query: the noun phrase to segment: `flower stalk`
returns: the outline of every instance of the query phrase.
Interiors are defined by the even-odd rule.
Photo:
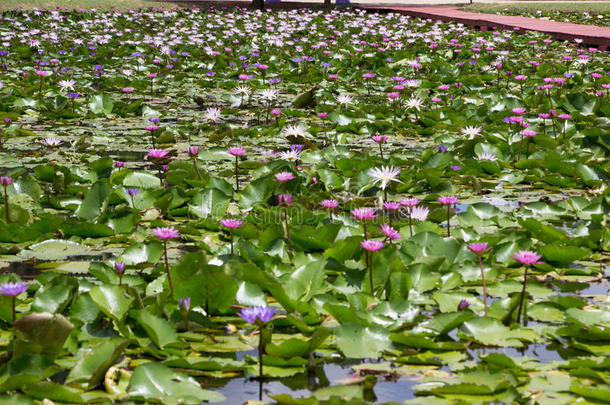
[[[520,250],[515,253],[512,257],[514,260],[525,265],[525,270],[524,274],[522,290],[520,298],[519,307],[517,318],[517,323],[520,325],[522,313],[524,317],[524,326],[527,326],[527,317],[525,308],[526,302],[525,303],[526,292],[527,278],[529,269],[531,265],[538,264],[543,264],[538,260],[543,256],[534,251],[528,251]]]
[[[5,213],[6,223],[10,225],[10,215],[9,200],[7,188],[12,184],[13,184],[13,180],[12,177],[5,176],[1,176],[0,179],[0,184],[3,187],[4,191]]]

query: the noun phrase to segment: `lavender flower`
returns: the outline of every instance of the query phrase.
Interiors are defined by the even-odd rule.
[[[24,292],[29,288],[28,284],[21,281],[17,282],[6,282],[0,284],[0,294],[6,296],[16,297]]]
[[[270,321],[273,317],[276,311],[276,307],[270,307],[266,305],[258,306],[248,307],[244,308],[240,311],[239,316],[248,323],[255,324],[259,321],[264,324]]]

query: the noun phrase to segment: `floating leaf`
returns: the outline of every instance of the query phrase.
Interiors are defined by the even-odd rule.
[[[212,391],[202,389],[197,381],[192,378],[180,373],[175,372],[163,365],[158,363],[145,363],[135,368],[130,380],[128,388],[128,392],[131,397],[135,399],[146,399],[169,404],[185,403],[190,404],[199,404],[203,401],[212,402],[219,402],[226,399],[222,394]]]
[[[339,327],[335,332],[336,338],[336,346],[347,358],[376,358],[380,357],[383,351],[389,349],[390,345],[389,336],[389,332],[383,328],[375,326],[366,327],[353,323],[347,323]]]

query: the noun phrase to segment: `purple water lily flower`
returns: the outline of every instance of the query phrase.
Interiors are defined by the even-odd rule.
[[[267,305],[257,306],[243,308],[238,315],[247,322],[253,324],[257,324],[257,319],[264,323],[269,322],[273,317],[276,311],[276,307],[268,307]]]
[[[20,281],[18,282],[6,282],[0,284],[0,293],[1,295],[14,297],[26,291],[30,287],[27,283]]]

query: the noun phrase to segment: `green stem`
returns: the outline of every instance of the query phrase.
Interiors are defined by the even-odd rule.
[[[263,338],[263,328],[261,325],[259,328],[259,343],[258,347],[259,361],[259,378],[261,382],[263,379],[263,353],[264,349]]]
[[[529,266],[525,265],[525,272],[523,282],[523,286],[521,295],[520,300],[519,309],[517,319],[517,323],[519,324],[521,319],[521,315],[523,311],[524,301],[525,301],[526,287],[528,270]],[[526,326],[527,322],[524,318],[524,323]]]
[[[289,223],[288,219],[287,208],[285,208],[284,211],[285,217],[286,235],[288,240],[290,240],[290,234]]]
[[[193,164],[196,172],[200,181],[204,181],[203,180],[202,176],[198,168],[196,159],[193,155]]]
[[[450,212],[451,204],[447,204],[447,236],[450,237]]]
[[[238,158],[239,157],[235,156],[235,175],[236,187],[236,191],[239,191],[239,187],[238,170]]]
[[[485,309],[485,316],[489,315],[488,314],[487,299],[487,294],[485,278],[483,266],[482,259],[480,255],[478,255],[480,267],[481,275],[483,286],[484,303]]]
[[[521,138],[519,154],[517,161],[520,161],[521,159],[523,147],[524,136],[525,135],[521,134]]]
[[[10,224],[10,220],[9,201],[7,191],[7,187],[5,186],[4,185],[5,203],[5,210],[6,220],[7,224]]]
[[[230,230],[231,248],[231,255],[235,254],[234,253],[234,230],[232,229]]]
[[[370,294],[374,296],[373,276],[372,269],[372,252],[367,252],[367,266],[369,270],[369,278],[370,290]]]
[[[167,242],[168,241],[164,240],[164,257],[165,267],[172,297],[173,297],[174,293],[174,290],[171,278],[168,261],[167,248]]]

